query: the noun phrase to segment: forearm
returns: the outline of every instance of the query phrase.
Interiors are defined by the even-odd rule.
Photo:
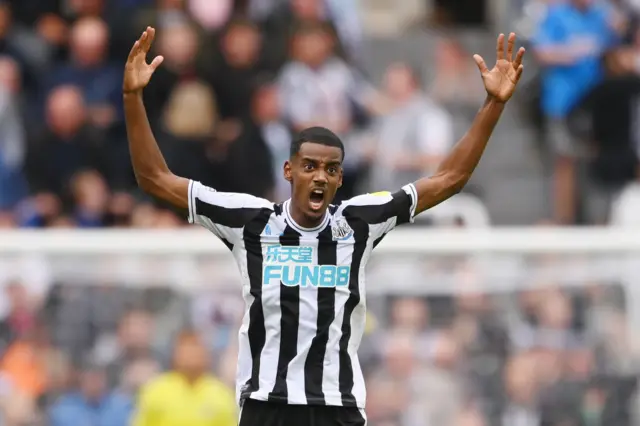
[[[128,141],[131,159],[134,172],[137,181],[143,190],[149,189],[160,175],[170,173],[169,169],[156,141],[151,129],[143,102],[142,93],[126,93],[124,96],[124,107]]]
[[[478,113],[469,130],[455,145],[448,155],[443,160],[433,176],[420,179],[415,185],[418,193],[418,201],[416,212],[417,214],[440,203],[461,191],[468,181],[480,161],[491,135],[504,109],[505,104],[488,97]]]
[[[461,181],[460,184],[464,186],[477,166],[493,131],[505,107],[504,103],[497,102],[488,97],[478,113],[469,130],[454,146],[450,153],[444,158],[437,170],[436,174],[448,174],[454,176]]]

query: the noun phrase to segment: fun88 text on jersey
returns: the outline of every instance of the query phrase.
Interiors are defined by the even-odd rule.
[[[314,247],[273,245],[267,247],[263,269],[263,286],[283,284],[290,287],[298,286],[303,287],[348,287],[351,268],[348,266],[322,265],[314,264]]]

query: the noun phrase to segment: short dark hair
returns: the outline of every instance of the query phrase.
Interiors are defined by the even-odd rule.
[[[307,143],[313,143],[340,148],[342,156],[342,160],[344,160],[345,154],[344,146],[340,138],[335,133],[328,129],[323,127],[311,127],[301,131],[292,141],[290,149],[290,156],[292,157],[299,153],[302,144]]]

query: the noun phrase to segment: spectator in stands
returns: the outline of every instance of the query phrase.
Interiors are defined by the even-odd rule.
[[[603,69],[600,56],[618,39],[611,22],[610,11],[606,6],[592,0],[572,0],[549,6],[548,12],[532,40],[538,60],[544,65],[541,104],[547,123],[548,140],[553,153],[554,180],[553,187],[554,218],[561,224],[570,224],[576,220],[576,179],[575,158],[580,148],[573,139],[567,127],[567,116],[578,103],[603,77]]]
[[[8,303],[8,311],[6,316],[0,323],[0,353],[4,352],[9,344],[18,338],[22,337],[28,332],[32,331],[36,321],[36,311],[38,307],[25,286],[20,281],[14,281],[7,284],[4,290],[5,297]]]
[[[207,373],[209,358],[207,352],[198,335],[190,332],[182,332],[177,340],[174,355],[174,369],[145,385],[142,390],[133,424],[137,426],[180,426],[187,423],[193,426],[205,425],[212,426],[233,426],[237,424],[237,418],[235,397],[232,390]]]
[[[289,196],[290,184],[282,178],[282,169],[284,162],[290,157],[290,143],[292,136],[291,129],[282,121],[281,116],[282,107],[277,85],[270,82],[259,86],[254,95],[252,106],[252,117],[251,121],[256,130],[260,133],[260,137],[269,151],[271,178],[266,179],[272,183],[271,188],[272,201],[285,201]]]
[[[71,61],[60,65],[53,72],[50,78],[49,87],[70,84],[78,85],[81,89],[87,105],[87,117],[89,122],[98,128],[107,130],[120,123],[123,117],[121,96],[122,74],[120,67],[109,62],[108,57],[109,39],[110,35],[107,25],[100,18],[82,18],[72,26],[70,38],[70,51]]]
[[[284,162],[289,156],[288,150],[291,142],[291,134],[288,127],[280,121],[280,109],[277,88],[271,84],[259,86],[252,98],[250,112],[241,119],[239,136],[229,143],[225,163],[225,171],[222,175],[225,180],[225,188],[232,192],[243,192],[262,197],[271,198],[275,195],[274,190],[276,183],[289,184],[282,178],[282,169]]]
[[[149,358],[161,363],[164,357],[154,349],[153,344],[154,320],[150,313],[143,310],[132,310],[123,316],[118,327],[116,339],[109,344],[106,340],[102,342],[97,346],[95,355],[105,362],[108,382],[111,386],[115,386],[120,380],[122,371],[132,362],[140,358]]]
[[[41,398],[46,398],[48,392],[52,390],[57,391],[59,389],[52,389],[53,382],[60,382],[51,378],[58,375],[66,363],[66,359],[60,350],[53,345],[46,327],[42,323],[31,325],[29,329],[22,332],[18,337],[7,349],[2,358],[0,369],[5,377],[10,381],[13,390],[35,401]]]
[[[101,141],[95,129],[87,121],[87,113],[81,89],[74,86],[62,86],[53,90],[49,96],[46,105],[47,129],[30,142],[27,155],[27,175],[32,192],[36,194],[46,193],[51,194],[66,194],[71,177],[81,170],[101,168]],[[37,217],[30,219],[25,217],[24,220],[30,223],[42,223]],[[46,212],[34,211],[33,216],[41,216]]]
[[[85,228],[94,228],[103,226],[107,217],[107,205],[109,198],[109,190],[105,181],[101,175],[94,170],[89,171],[83,171],[78,173],[72,177],[70,184],[71,193],[75,209],[74,214],[74,222],[78,227]]]
[[[380,347],[384,364],[374,371],[367,379],[369,390],[367,396],[367,414],[368,420],[375,424],[387,422],[402,425],[419,420],[419,414],[413,410],[415,402],[412,384],[422,379],[417,373],[419,366],[416,354],[418,350],[413,343],[413,334],[404,332],[397,332],[389,336]]]
[[[131,361],[121,372],[121,378],[112,395],[112,400],[105,410],[104,418],[105,416],[104,426],[125,426],[130,424],[135,407],[135,403],[141,388],[160,374],[161,369],[159,364],[154,359],[142,357]]]
[[[607,53],[608,78],[590,92],[580,104],[574,115],[578,118],[584,115],[590,122],[588,137],[591,142],[591,154],[588,165],[588,172],[581,183],[584,193],[582,198],[586,219],[595,224],[603,224],[609,222],[612,203],[622,192],[625,186],[637,182],[640,169],[640,154],[637,127],[637,97],[640,92],[640,36],[640,31],[635,30],[630,44],[613,49]]]
[[[433,424],[452,424],[458,414],[462,410],[464,401],[464,389],[460,379],[457,375],[461,359],[461,347],[452,334],[444,330],[435,334],[430,349],[430,362],[426,363],[421,372],[421,379],[414,386],[416,409],[420,419],[427,419]]]
[[[239,19],[229,23],[221,37],[219,53],[208,81],[210,82],[215,91],[222,119],[245,117],[250,114],[252,92],[262,71],[261,55],[263,39],[258,27],[250,21]]]
[[[232,15],[234,6],[234,0],[221,0],[214,2],[206,0],[188,0],[187,6],[190,13],[199,24],[208,32],[213,32],[223,27],[228,21]]]
[[[119,426],[127,423],[120,423],[124,419],[129,418],[131,406],[123,403],[107,386],[106,374],[102,366],[92,363],[88,363],[80,369],[77,388],[62,396],[50,409],[48,413],[48,425],[53,426],[66,426],[70,424],[94,424]]]
[[[355,126],[355,117],[380,111],[381,107],[380,96],[353,68],[335,55],[335,38],[324,24],[303,24],[298,28],[293,39],[292,60],[282,70],[279,79],[280,94],[282,101],[284,119],[297,131],[315,125],[327,127],[342,137],[349,155],[345,157],[343,185],[338,194],[339,199],[355,195],[358,176],[363,166],[363,150],[361,138]]]
[[[467,106],[476,109],[484,95],[483,88],[473,78],[476,72],[472,64],[468,59],[470,55],[464,48],[459,41],[448,38],[440,38],[437,43],[435,50],[435,57],[433,62],[435,69],[435,75],[430,87],[429,94],[437,101],[449,107]]]
[[[540,389],[540,384],[537,375],[541,367],[537,364],[535,356],[530,354],[517,355],[510,359],[505,369],[504,379],[508,400],[500,422],[502,426],[522,425],[523,426],[536,426],[540,425],[540,413],[537,406],[538,400],[538,393]]]
[[[421,92],[417,76],[407,64],[398,63],[389,67],[385,76],[384,90],[386,95],[393,103],[393,110],[381,118],[376,133],[376,140],[371,170],[371,181],[369,188],[373,190],[390,190],[401,187],[407,182],[413,182],[421,175],[434,173],[438,165],[453,144],[454,138],[451,118],[447,112]]]
[[[40,42],[39,38],[35,37],[29,30],[18,25],[14,22],[12,10],[12,3],[4,1],[0,3],[0,54],[6,55],[11,57],[19,63],[26,89],[33,89],[38,82],[38,78],[42,77],[41,69],[48,65],[48,57],[46,49]]]
[[[9,57],[0,57],[0,210],[12,208],[27,195],[26,182],[22,171],[26,150],[26,144],[21,112],[19,95],[21,90],[20,71],[16,62]]]
[[[221,125],[213,92],[209,86],[200,81],[185,81],[175,86],[172,91],[163,113],[163,132],[159,134],[163,152],[167,158],[169,167],[176,172],[213,187],[224,189],[221,185],[221,179],[224,173],[217,161],[220,157],[224,158],[228,146],[226,142],[217,137],[216,132],[220,132]]]
[[[180,83],[191,81],[200,77],[196,67],[197,53],[201,46],[196,30],[189,20],[183,17],[172,20],[165,24],[165,29],[158,33],[157,48],[157,53],[165,58],[161,68],[157,70],[153,81],[145,92],[145,99],[148,106],[148,112],[150,120],[156,126],[160,124],[164,110],[173,91]]]

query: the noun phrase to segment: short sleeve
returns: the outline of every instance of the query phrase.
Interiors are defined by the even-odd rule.
[[[413,222],[417,203],[417,192],[414,184],[408,184],[398,191],[393,193],[386,191],[366,194],[355,197],[342,203],[338,211],[346,218],[354,218],[365,221],[369,226],[371,236],[375,239],[380,238],[397,226],[407,223]]]
[[[219,192],[196,181],[189,181],[189,222],[203,226],[221,239],[228,245],[236,244],[242,237],[242,230],[246,224],[266,209],[273,210],[273,204],[266,200],[248,194]]]

